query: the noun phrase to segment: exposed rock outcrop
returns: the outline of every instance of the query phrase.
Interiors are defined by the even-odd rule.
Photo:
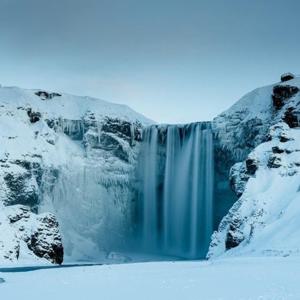
[[[30,107],[27,111],[28,117],[29,115],[30,121],[31,123],[35,123],[39,121],[41,118],[41,114],[38,112],[33,112],[31,108]]]
[[[289,99],[299,92],[299,88],[297,86],[285,85],[275,85],[273,88],[273,93],[272,97],[273,101],[273,106],[278,110],[282,108],[288,99]]]
[[[283,82],[291,80],[295,78],[295,75],[289,72],[287,73],[285,73],[281,75],[281,82]]]
[[[61,97],[62,95],[58,93],[54,92],[50,93],[46,91],[39,91],[35,92],[35,94],[36,95],[42,99],[40,100],[49,100],[55,97]]]
[[[37,260],[37,258],[45,259],[53,263],[60,264],[63,262],[63,247],[61,237],[59,232],[58,223],[54,215],[46,214],[37,215],[31,212],[29,207],[20,205],[6,206],[1,206],[0,226],[1,232],[0,237],[0,246],[2,242],[2,247],[0,247],[0,261],[8,260],[12,262],[15,262],[29,258],[33,260]]]

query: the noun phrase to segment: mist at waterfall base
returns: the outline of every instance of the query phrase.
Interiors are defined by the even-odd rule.
[[[205,122],[182,125],[152,125],[144,130],[138,169],[138,180],[139,192],[137,214],[138,233],[142,246],[143,251],[191,259],[200,258],[205,258],[213,229],[213,197],[214,193],[213,186],[214,175],[213,152],[213,136],[210,122]]]

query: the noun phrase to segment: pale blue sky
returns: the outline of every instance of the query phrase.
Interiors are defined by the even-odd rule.
[[[0,83],[4,85],[15,85],[28,88],[41,88],[97,97],[110,101],[127,104],[136,110],[159,122],[171,123],[209,120],[232,104],[244,94],[252,89],[278,80],[281,73],[288,71],[300,73],[300,0],[220,0],[216,1],[186,0],[28,0],[0,0]]]

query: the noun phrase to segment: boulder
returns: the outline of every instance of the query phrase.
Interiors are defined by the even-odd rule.
[[[229,250],[236,247],[240,245],[240,244],[244,239],[243,233],[239,230],[239,226],[241,225],[241,221],[237,219],[235,221],[234,219],[230,225],[229,224],[229,229],[226,236],[225,244],[226,250]]]
[[[248,157],[245,162],[246,164],[246,171],[248,175],[254,175],[258,167],[258,163],[257,159],[250,157]]]
[[[281,167],[281,158],[279,154],[273,154],[269,157],[267,165],[269,168],[277,168]]]
[[[285,152],[286,151],[278,146],[274,146],[273,148],[272,146],[272,152],[275,154],[281,154]]]
[[[281,75],[281,82],[285,82],[291,80],[295,78],[295,75],[289,72],[288,72],[286,73],[285,73]]]
[[[29,117],[31,123],[35,123],[39,121],[41,118],[41,113],[32,111],[32,110],[30,107],[27,111],[27,113]]]

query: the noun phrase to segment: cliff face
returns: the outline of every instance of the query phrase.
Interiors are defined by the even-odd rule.
[[[10,242],[1,243],[13,247],[8,251],[6,245],[0,252],[0,257],[14,261],[24,256],[44,258],[52,262],[61,263],[63,255],[62,243],[64,245],[65,257],[88,259],[111,247],[122,247],[132,216],[133,182],[131,177],[134,169],[141,133],[141,128],[152,122],[127,107],[87,97],[79,97],[43,91],[2,87],[0,91],[0,199],[2,218],[1,226],[7,228],[3,232],[11,232]]]
[[[134,174],[140,145],[142,128],[153,123],[148,119],[126,107],[91,98],[74,96],[37,90],[27,90],[16,88],[0,88],[0,261],[47,260],[54,263],[61,263],[63,259],[80,260],[98,259],[112,250],[126,250],[132,232],[136,195]],[[245,96],[228,110],[212,121],[215,138],[215,158],[216,206],[215,226],[219,228],[213,235],[208,256],[235,255],[246,253],[283,254],[299,253],[298,226],[297,216],[300,212],[298,207],[300,152],[299,120],[300,110],[300,78],[285,75],[280,83],[257,89]]]
[[[300,92],[300,78],[283,78],[282,82],[271,86],[260,88],[248,94],[227,111],[215,119],[215,125],[217,145],[216,155],[224,156],[226,162],[231,161],[233,166],[230,171],[227,165],[219,164],[217,171],[224,176],[230,173],[230,185],[239,198],[221,222],[218,229],[213,235],[208,257],[213,257],[224,254],[228,255],[253,252],[283,254],[298,253],[299,249],[297,245],[300,241],[297,237],[296,223],[294,216],[300,212],[297,206],[298,198],[298,190],[300,158],[298,154],[300,141],[299,134]]]

